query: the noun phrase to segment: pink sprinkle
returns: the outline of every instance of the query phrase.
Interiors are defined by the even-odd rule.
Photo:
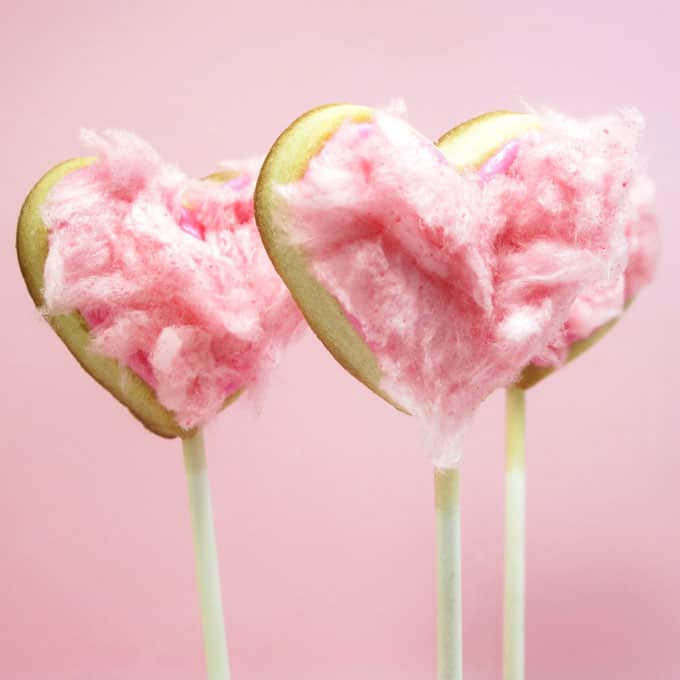
[[[152,387],[156,387],[156,380],[154,376],[152,367],[149,361],[148,356],[144,351],[140,350],[127,359],[127,367],[140,377],[145,382]]]
[[[505,173],[516,159],[519,151],[519,140],[512,140],[505,145],[500,151],[486,161],[479,171],[479,176],[482,181],[487,181],[497,174]]]
[[[360,138],[366,138],[370,136],[373,132],[373,125],[370,123],[355,123],[354,127]]]
[[[192,210],[186,207],[181,207],[180,214],[179,225],[182,230],[200,240],[205,241],[205,228],[199,221]]]
[[[89,329],[93,329],[99,326],[105,321],[106,317],[106,313],[103,309],[99,308],[93,308],[95,309],[83,310],[79,310],[82,317],[84,318]]]
[[[225,183],[225,187],[226,186],[236,191],[239,191],[247,187],[250,182],[252,182],[252,178],[247,175],[243,174],[236,177],[232,179]]]

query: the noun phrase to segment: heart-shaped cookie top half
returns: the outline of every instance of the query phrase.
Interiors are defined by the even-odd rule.
[[[186,436],[205,423],[259,377],[299,327],[302,317],[263,250],[253,217],[253,193],[257,168],[247,163],[196,181],[163,161],[149,145],[130,133],[109,131],[103,134],[85,133],[85,140],[96,155],[61,163],[46,174],[31,191],[22,208],[17,231],[17,249],[21,270],[32,298],[81,366],[131,411],[150,430],[164,437]]]
[[[422,416],[434,434],[433,454],[438,465],[455,464],[457,434],[478,403],[496,388],[512,381],[557,336],[575,299],[590,287],[620,276],[626,266],[627,250],[623,225],[631,177],[635,171],[640,119],[634,112],[579,124],[554,114],[535,116],[502,112],[484,115],[452,130],[434,145],[403,121],[366,107],[339,105],[313,110],[299,119],[280,136],[263,165],[256,190],[256,219],[269,254],[320,339],[351,373],[387,400]]]

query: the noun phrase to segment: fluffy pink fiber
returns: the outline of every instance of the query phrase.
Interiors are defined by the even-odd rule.
[[[548,346],[532,360],[533,364],[559,367],[566,359],[570,345],[579,340],[589,337],[598,327],[621,316],[627,303],[631,302],[642,287],[651,281],[656,268],[659,246],[659,227],[653,206],[654,198],[654,186],[646,175],[638,173],[632,177],[624,215],[625,233],[628,248],[626,268],[623,274],[596,282],[584,290],[574,301],[570,309],[567,319],[558,334]]]
[[[129,132],[109,131],[99,134],[87,132],[82,136],[97,158],[93,164],[69,174],[52,189],[43,208],[43,218],[49,231],[49,251],[45,267],[45,311],[51,315],[79,310],[91,328],[92,350],[121,361],[154,388],[160,402],[175,414],[178,423],[185,429],[204,424],[218,412],[227,396],[256,381],[299,327],[302,317],[265,253],[254,221],[253,196],[256,168],[246,163],[238,177],[225,183],[190,179],[173,166],[164,163],[150,146]]]
[[[550,112],[541,115],[541,130],[524,134],[480,172],[458,173],[431,142],[394,117],[379,112],[372,123],[344,123],[312,161],[302,181],[279,187],[283,210],[281,217],[311,257],[316,275],[339,301],[377,357],[383,373],[382,387],[426,423],[434,463],[443,467],[455,465],[460,454],[459,435],[476,407],[494,389],[511,383],[530,361],[560,363],[568,345],[623,310],[624,296],[633,295],[652,273],[657,229],[648,208],[649,182],[638,178],[637,142],[642,128],[642,117],[634,110],[581,123]]]

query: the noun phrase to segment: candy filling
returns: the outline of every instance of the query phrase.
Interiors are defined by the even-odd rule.
[[[207,423],[220,409],[226,398],[242,387],[256,382],[300,326],[302,317],[265,253],[254,221],[253,196],[256,173],[246,166],[236,178],[226,182],[190,179],[174,167],[164,163],[149,145],[128,132],[110,131],[101,134],[85,133],[85,141],[98,160],[66,176],[52,189],[41,211],[49,234],[49,250],[44,269],[46,314],[53,315],[79,311],[90,329],[93,351],[116,359],[153,388],[161,404],[174,413],[179,425],[187,429]]]
[[[512,381],[529,362],[562,362],[569,342],[587,335],[613,313],[621,313],[625,294],[631,295],[651,274],[649,238],[640,235],[639,220],[649,197],[636,202],[631,187],[639,186],[636,147],[642,124],[640,115],[633,111],[580,123],[550,112],[541,116],[540,131],[529,131],[503,148],[480,168],[459,174],[439,149],[400,120],[378,111],[370,123],[345,122],[310,161],[302,180],[278,187],[280,221],[290,237],[306,252],[315,276],[337,298],[348,318],[374,352],[382,372],[381,387],[424,421],[430,436],[431,452],[437,466],[455,465],[460,454],[459,436],[474,409],[491,391]],[[643,246],[635,247],[630,233],[636,233]]]

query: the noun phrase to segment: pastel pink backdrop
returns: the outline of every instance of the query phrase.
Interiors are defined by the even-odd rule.
[[[2,136],[0,286],[4,317],[0,346],[2,437],[0,464],[0,678],[194,679],[202,676],[202,651],[180,445],[150,436],[78,367],[33,309],[19,275],[13,248],[15,219],[24,196],[41,173],[60,160],[80,154],[79,126],[132,128],[192,174],[207,174],[218,160],[264,152],[282,129],[307,108],[337,100],[381,105],[397,94],[406,97],[413,124],[433,138],[469,116],[493,109],[547,104],[577,116],[638,104],[649,120],[645,146],[657,187],[665,250],[656,284],[643,293],[615,332],[575,365],[529,393],[528,679],[680,678],[680,542],[676,519],[680,507],[679,308],[680,258],[678,191],[678,11],[673,2],[469,3],[279,3],[173,2],[4,2],[0,7],[0,128]],[[417,426],[353,381],[309,334],[289,352],[258,406],[245,399],[222,415],[207,434],[234,680],[305,678],[352,679],[433,678],[434,668],[434,582],[431,468],[422,456]],[[496,394],[482,407],[469,438],[463,470],[465,669],[471,680],[500,678],[502,553],[502,395]]]

